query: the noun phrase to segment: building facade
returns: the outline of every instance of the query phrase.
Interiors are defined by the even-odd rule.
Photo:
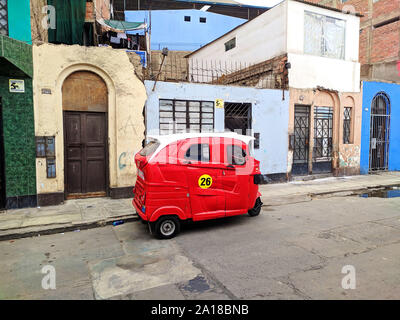
[[[76,18],[69,28],[61,28],[63,33],[46,28],[42,22],[47,20],[51,24],[51,10],[46,5],[62,5],[61,1],[21,1],[16,9],[16,1],[1,0],[0,5],[0,58],[1,62],[0,73],[1,129],[0,154],[0,203],[3,208],[17,208],[58,204],[66,199],[99,196],[109,196],[113,198],[130,197],[136,176],[136,169],[133,156],[141,148],[144,141],[144,106],[146,98],[146,90],[141,79],[142,69],[139,56],[124,49],[89,46],[87,28],[88,24],[101,28],[95,22],[95,5],[104,12],[110,12],[109,3],[104,8],[103,1],[89,2],[82,0],[63,8],[56,13],[57,23],[65,23],[65,19],[71,15]]]
[[[32,53],[30,29],[30,4],[30,0],[14,1],[0,0],[0,104],[1,108],[0,127],[0,207],[8,209],[37,206],[36,195],[35,148],[33,98],[33,87],[32,83],[33,73]]]
[[[247,82],[272,88],[289,88],[289,117],[287,135],[289,146],[286,171],[288,175],[330,172],[336,175],[356,174],[360,171],[361,117],[360,70],[358,45],[360,17],[356,14],[346,14],[340,11],[298,1],[286,0],[254,19],[232,30],[226,34],[189,55],[189,69],[194,70],[189,76],[197,80],[197,65],[217,66],[211,68],[210,74],[216,74],[219,82],[240,84]],[[218,65],[232,64],[232,62],[246,65],[244,69],[228,75],[219,71]],[[216,60],[213,65],[212,59]]]
[[[221,132],[233,130],[240,134],[255,135],[257,139],[253,146],[254,157],[261,161],[260,166],[261,173],[269,179],[277,181],[286,180],[288,146],[287,131],[287,126],[289,114],[289,92],[276,89],[258,89],[250,87],[217,85],[185,82],[163,82],[145,81],[148,98],[146,104],[146,134],[164,134],[182,132]]]
[[[399,155],[400,141],[396,128],[400,125],[398,113],[400,90],[400,0],[350,0],[346,1],[332,0],[316,1],[316,2],[343,10],[357,11],[362,14],[360,25],[360,49],[359,58],[361,65],[361,76],[363,91],[362,131],[361,156],[361,174],[385,170],[399,170],[400,153]]]
[[[161,50],[166,46],[169,50],[188,51],[193,51],[224,34],[239,25],[247,21],[247,20],[210,12],[197,10],[156,10],[151,12],[151,50]],[[149,11],[142,10],[140,11],[126,11],[125,16],[127,21],[150,21],[150,15]]]

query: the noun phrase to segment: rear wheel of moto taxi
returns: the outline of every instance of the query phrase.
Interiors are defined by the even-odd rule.
[[[158,238],[163,239],[169,239],[175,237],[180,231],[180,221],[177,217],[173,216],[161,216],[157,221],[155,225],[155,232]]]
[[[260,197],[259,196],[256,200],[254,207],[248,211],[249,216],[254,217],[254,216],[258,216],[261,210],[262,204]]]

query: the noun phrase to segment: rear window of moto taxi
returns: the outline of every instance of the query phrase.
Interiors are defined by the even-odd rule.
[[[156,141],[151,141],[138,153],[142,156],[149,156],[153,154],[160,145],[160,143]]]

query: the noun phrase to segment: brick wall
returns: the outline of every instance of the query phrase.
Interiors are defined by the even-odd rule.
[[[374,64],[378,64],[387,63],[390,69],[396,60],[400,60],[400,21],[394,22],[379,27],[380,23],[387,21],[400,16],[400,0],[377,0],[375,3],[374,0],[347,0],[343,4],[341,0],[314,0],[313,2],[341,9],[345,6],[353,6],[355,11],[363,15],[360,20],[360,35],[359,60],[361,64],[361,77],[364,79],[369,79],[373,73]],[[388,72],[387,77],[383,74],[378,80],[384,80],[400,82],[392,77],[393,72]]]
[[[400,48],[399,46],[400,42],[399,35],[400,25],[400,21],[396,22],[372,30],[372,45],[370,55],[370,63],[373,63],[385,61],[390,61],[399,58],[399,52]]]

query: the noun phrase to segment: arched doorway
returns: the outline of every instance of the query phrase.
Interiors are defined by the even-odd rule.
[[[390,127],[390,101],[387,95],[383,92],[379,92],[373,99],[371,107],[370,137],[369,169],[369,171],[386,170],[388,169],[389,139]]]
[[[62,88],[62,101],[64,125],[64,172],[65,194],[66,198],[72,198],[98,196],[103,196],[107,195],[108,179],[107,121],[108,103],[108,93],[106,84],[101,77],[94,73],[86,71],[79,71],[71,74],[64,82]]]

